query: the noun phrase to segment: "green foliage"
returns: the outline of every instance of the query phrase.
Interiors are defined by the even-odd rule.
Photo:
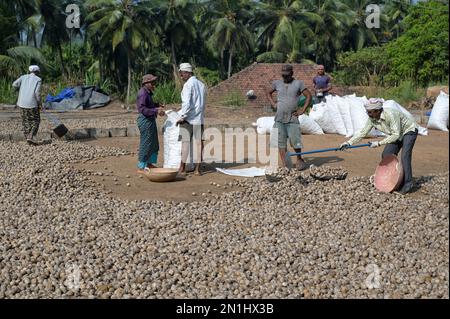
[[[285,62],[286,59],[284,54],[279,52],[269,51],[271,52],[265,52],[257,56],[257,62],[260,63],[281,63]]]
[[[18,92],[15,88],[12,87],[12,82],[4,78],[0,78],[0,103],[11,105],[13,105],[17,102]]]
[[[156,87],[154,91],[154,95],[153,98],[156,102],[166,104],[180,104],[181,102],[181,93],[176,87],[175,83],[173,82],[165,82],[161,83],[157,83]]]
[[[220,104],[224,106],[231,107],[235,109],[239,108],[245,105],[246,104],[246,100],[243,95],[239,91],[235,90],[231,90],[227,95],[226,94]]]
[[[56,81],[58,82],[46,83],[44,81],[41,91],[41,93],[44,98],[43,100],[45,101],[45,97],[49,94],[53,96],[57,95],[58,94],[64,89],[72,86],[71,84],[66,82],[67,81]]]
[[[211,1],[209,5],[212,15],[211,26],[211,30],[207,33],[209,37],[207,44],[211,51],[221,58],[223,63],[225,50],[228,54],[227,78],[231,77],[233,64],[232,62],[236,55],[241,54],[248,54],[252,52],[254,48],[254,44],[253,37],[248,27],[248,22],[251,18],[251,3],[247,0],[220,0],[215,1]]]
[[[425,89],[417,88],[412,81],[402,81],[399,86],[386,89],[380,96],[385,99],[390,99],[394,100],[402,105],[406,105],[410,102],[419,100],[421,97],[425,96]]]
[[[399,86],[390,87],[386,88],[381,86],[365,86],[357,88],[356,92],[358,95],[370,97],[378,97],[383,98],[386,100],[394,100],[403,106],[407,106],[411,102],[418,100],[426,95],[426,89],[418,87],[411,81],[402,81]]]
[[[352,51],[343,53],[338,55],[337,60],[338,70],[333,75],[334,82],[339,84],[348,85],[357,85],[366,86],[383,85],[383,76],[387,73],[389,65],[388,57],[384,47],[370,47],[354,52]]]
[[[432,81],[441,81],[448,77],[449,69],[449,17],[448,4],[435,0],[430,1],[421,2],[412,8],[410,14],[405,18],[404,23],[406,31],[396,40],[388,44],[386,48],[389,56],[389,61],[391,65],[391,69],[387,79],[392,83],[397,83],[402,79],[412,79],[416,84],[425,85]]]
[[[409,80],[419,86],[448,80],[448,0],[421,1],[414,5],[409,1],[380,0],[374,2],[383,5],[379,29],[368,29],[365,23],[367,5],[374,1],[368,0],[220,0],[215,1],[189,0],[0,0],[0,76],[12,79],[25,71],[28,63],[37,63],[42,66],[44,83],[59,83],[65,86],[77,84],[95,84],[120,97],[133,96],[139,88],[140,76],[147,73],[155,74],[160,78],[163,95],[167,101],[176,100],[179,93],[171,97],[167,88],[173,80],[178,84],[176,65],[182,62],[192,62],[197,68],[196,73],[209,87],[254,62],[277,63],[287,62],[298,63],[312,62],[324,64],[328,71],[333,71],[334,82],[346,85],[362,85],[403,87],[402,81]],[[80,6],[83,25],[81,30],[70,30],[64,25],[67,15],[64,9],[71,2]]]
[[[216,85],[221,81],[220,76],[218,71],[211,70],[207,68],[203,67],[196,67],[195,72],[196,76],[209,87],[212,87]]]

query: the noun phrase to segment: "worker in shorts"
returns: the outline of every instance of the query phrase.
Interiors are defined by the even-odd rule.
[[[294,79],[293,74],[293,69],[292,65],[283,65],[281,70],[282,80],[277,80],[272,83],[272,87],[267,91],[267,97],[271,104],[272,108],[276,110],[274,127],[278,132],[278,146],[279,152],[282,162],[282,166],[286,165],[287,141],[288,137],[292,147],[294,148],[295,152],[300,153],[303,147],[302,143],[298,117],[305,113],[306,109],[310,103],[312,96],[310,92],[305,86],[303,81]],[[297,156],[297,169],[303,170],[308,167],[301,156]],[[298,104],[299,97],[303,94],[306,98],[304,106],[299,109]],[[272,95],[277,91],[277,102],[275,102]]]

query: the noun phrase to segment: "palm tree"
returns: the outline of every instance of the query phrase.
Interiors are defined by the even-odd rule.
[[[96,43],[103,53],[107,55],[107,63],[111,63],[114,54],[125,55],[127,75],[127,79],[126,102],[129,103],[132,77],[132,59],[134,51],[139,49],[142,45],[147,46],[150,44],[155,45],[159,42],[156,34],[159,30],[157,25],[154,24],[152,19],[155,15],[155,8],[151,5],[150,1],[122,0],[88,0],[86,4],[87,9],[91,12],[86,19],[90,36]],[[118,62],[116,58],[115,65]]]
[[[46,66],[46,61],[40,50],[36,48],[28,46],[17,46],[7,49],[5,53],[0,52],[0,74],[5,73],[10,77],[17,76],[21,72],[27,68],[31,63],[38,63],[42,66]]]
[[[219,54],[223,61],[225,51],[228,53],[228,58],[227,77],[231,77],[233,62],[233,57],[240,52],[247,53],[251,53],[254,47],[252,34],[249,30],[249,22],[252,17],[250,11],[251,1],[247,0],[213,0],[208,3],[208,6],[212,20],[209,35],[208,45],[211,50]]]
[[[196,4],[188,0],[172,0],[166,1],[164,0],[158,5],[162,13],[160,16],[163,29],[163,33],[166,41],[166,45],[170,48],[170,52],[174,78],[178,86],[180,81],[177,67],[178,63],[176,50],[180,50],[183,44],[190,45],[196,39],[196,26],[194,21]]]
[[[280,53],[284,56],[282,61],[291,62],[299,62],[311,49],[311,40],[313,33],[311,27],[312,23],[321,21],[321,17],[313,12],[308,12],[304,7],[303,2],[296,0],[279,0],[277,1],[266,1],[260,5],[256,12],[256,17],[254,22],[258,27],[259,32],[258,41],[261,47],[265,47],[266,52],[258,56],[258,61],[265,58],[271,60],[278,57],[281,57]]]
[[[313,57],[316,63],[322,63],[331,68],[334,64],[336,59],[336,54],[343,49],[345,36],[348,29],[351,24],[352,10],[347,6],[338,0],[311,0],[306,3],[306,9],[317,14],[322,19],[312,24],[315,37],[313,44],[315,53]]]
[[[342,0],[352,11],[348,14],[351,19],[350,28],[348,32],[349,36],[347,41],[348,45],[347,49],[354,50],[359,50],[366,46],[378,44],[378,40],[376,34],[376,29],[369,29],[366,25],[366,18],[367,16],[366,9],[369,5],[373,3],[373,0]],[[387,21],[386,15],[381,13],[380,16],[380,26],[385,26]]]
[[[32,6],[31,7],[32,1],[19,1],[15,2],[5,1],[0,1],[0,36],[0,73],[10,77],[16,76],[25,69],[31,63],[38,63],[44,66],[46,65],[45,59],[39,49],[33,47],[21,45],[20,42],[20,33],[22,32],[23,24],[20,19],[26,19],[34,14],[36,7]]]
[[[398,38],[399,34],[403,31],[403,27],[402,22],[408,13],[409,10],[412,5],[412,0],[399,0],[401,1],[386,0],[385,11],[389,21],[389,26],[388,31],[395,34],[396,38]]]
[[[258,42],[264,45],[266,50],[269,51],[272,49],[277,37],[282,37],[285,31],[292,30],[295,23],[302,22],[320,21],[320,17],[313,13],[304,10],[303,2],[298,0],[274,0],[270,1],[263,1],[256,9],[254,22],[259,28]],[[308,27],[305,23],[304,27]]]

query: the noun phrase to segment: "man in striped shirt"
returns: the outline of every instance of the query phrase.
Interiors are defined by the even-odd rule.
[[[365,107],[368,114],[369,118],[365,126],[360,132],[356,134],[348,141],[340,145],[340,149],[343,150],[354,144],[358,143],[362,138],[366,137],[374,127],[387,135],[384,140],[370,142],[370,147],[374,148],[385,145],[382,157],[392,154],[398,155],[402,148],[401,160],[404,172],[404,179],[402,188],[399,191],[400,194],[405,194],[411,191],[413,187],[412,178],[412,153],[418,133],[418,126],[413,119],[399,111],[390,109],[383,109],[383,101],[379,99],[370,99],[368,103]]]

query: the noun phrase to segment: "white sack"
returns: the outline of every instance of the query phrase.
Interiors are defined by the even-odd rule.
[[[346,132],[346,137],[350,137],[353,136],[354,132],[354,128],[353,126],[352,119],[350,111],[350,106],[347,100],[341,97],[337,96],[336,96],[332,98],[336,104],[337,105],[344,124]]]
[[[321,103],[313,105],[309,115],[311,119],[313,119],[322,129],[324,133],[330,134],[334,134],[338,133],[331,118],[328,110],[327,105],[325,102],[321,102]]]
[[[444,131],[448,131],[449,119],[449,96],[445,92],[441,91],[439,96],[437,98],[432,110],[427,127],[433,129]]]
[[[317,135],[324,134],[320,126],[311,118],[308,115],[304,114],[299,116],[300,130],[302,134],[306,134]],[[262,135],[266,134],[271,133],[275,122],[275,117],[260,117],[254,124],[256,127],[258,134]]]

